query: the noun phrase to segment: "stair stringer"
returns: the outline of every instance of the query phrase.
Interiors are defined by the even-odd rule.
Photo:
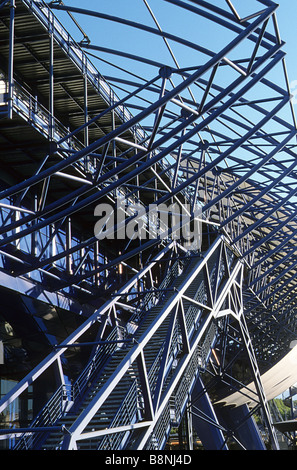
[[[85,408],[68,429],[61,446],[62,449],[75,449],[81,446],[82,441],[99,440],[99,446],[103,436],[130,433],[130,438],[125,438],[126,446],[130,448],[144,448],[148,439],[174,393],[188,366],[193,367],[192,361],[196,358],[194,377],[202,365],[201,347],[208,337],[210,329],[215,323],[216,317],[221,309],[233,283],[237,281],[242,269],[242,263],[234,261],[234,257],[230,257],[230,265],[227,266],[224,245],[225,241],[223,237],[219,238],[202,258],[193,258],[190,266],[180,278],[172,294],[162,305],[158,307],[159,311],[152,309],[147,315],[134,336],[136,344],[128,350],[125,356]],[[92,420],[96,418],[121,382],[133,367],[137,378],[137,389],[143,403],[142,414],[137,418],[134,414],[134,422],[129,422],[115,426],[111,424],[108,428],[97,430],[91,426]],[[204,281],[204,303],[190,298],[186,295],[190,287],[196,283],[195,291],[199,291],[199,286]],[[185,307],[191,303],[197,308],[197,317],[191,326],[187,323]],[[149,356],[150,350],[161,365],[156,369],[156,363],[150,363]],[[173,339],[175,329],[178,329],[179,342]],[[104,449],[109,448],[116,450],[110,443],[110,447],[103,446]],[[152,374],[151,370],[158,370]],[[163,434],[167,435],[168,429]]]

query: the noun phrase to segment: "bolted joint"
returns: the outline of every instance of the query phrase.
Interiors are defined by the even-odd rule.
[[[206,140],[202,141],[199,144],[199,149],[202,150],[207,150],[210,145],[210,143]]]
[[[162,66],[159,71],[160,76],[164,79],[167,78],[167,79],[171,77],[172,73],[172,68],[168,66]]]
[[[181,120],[186,120],[190,117],[191,117],[193,113],[188,109],[182,108],[181,110],[180,117],[181,115]]]

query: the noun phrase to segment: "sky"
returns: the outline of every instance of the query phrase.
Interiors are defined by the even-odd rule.
[[[157,30],[156,25],[148,8],[150,7],[162,30],[191,42],[191,47],[169,38],[167,45],[161,37],[117,22],[88,15],[73,13],[80,26],[88,35],[92,45],[108,49],[109,52],[88,50],[89,57],[99,71],[111,84],[113,90],[119,98],[125,97],[137,87],[158,75],[160,64],[176,68],[169,46],[180,68],[194,70],[208,62],[212,55],[196,49],[201,47],[211,53],[217,53],[238,37],[238,33],[220,24],[216,17],[215,22],[173,4],[174,0],[91,0],[85,5],[79,0],[64,0],[64,5],[96,11],[108,15],[112,15],[146,25]],[[295,118],[289,103],[277,115],[293,126],[297,116],[297,0],[278,0],[277,18],[281,38],[286,43],[283,49],[287,54],[286,59],[289,85],[294,98],[292,100]],[[129,109],[134,116],[143,108],[158,99],[158,89],[151,87],[128,101]],[[224,89],[238,78],[239,72],[229,66],[221,66],[216,70],[214,83]],[[227,58],[232,60],[249,59],[254,51],[255,42],[245,39],[231,51],[227,53]],[[242,18],[263,9],[263,5],[256,0],[231,0]],[[248,100],[274,98],[273,88],[263,83],[259,83],[243,96]],[[283,71],[283,65],[281,61],[264,77],[286,91],[287,86]],[[81,33],[65,12],[56,10],[56,14],[77,42],[83,38]],[[197,102],[202,98],[203,90],[193,86],[184,91],[183,98],[192,100],[192,95]],[[152,61],[158,65],[151,65],[114,54],[109,50],[120,51]],[[269,132],[279,132],[281,127],[275,120],[269,122]],[[212,0],[211,4],[227,10],[225,0]],[[171,79],[175,87],[184,79],[176,72]],[[256,122],[259,117],[256,111],[249,109],[249,119]],[[154,115],[141,122],[142,126],[151,126]],[[266,30],[274,34],[273,22],[271,18]],[[210,78],[211,68],[201,77],[206,81]],[[267,50],[260,46],[257,56],[261,57]],[[216,122],[216,128],[219,132],[227,130],[219,128],[220,124]],[[266,105],[272,107],[273,102]],[[196,4],[189,1],[189,5]],[[216,93],[212,88],[212,94]]]
[[[217,52],[230,43],[237,35],[233,32],[172,4],[166,0],[89,0],[85,6],[80,0],[64,0],[65,5],[92,10],[142,23],[156,29],[156,25],[147,8],[148,4],[164,32],[166,31],[212,51]],[[75,13],[74,16],[89,37],[92,45],[98,45],[105,48],[119,50],[157,62],[175,67],[174,61],[165,42],[158,36],[114,22]],[[91,60],[101,73],[112,83],[112,87],[117,95],[121,98],[129,91],[129,86],[113,80],[112,77],[135,81],[140,84],[143,78],[152,79],[158,72],[158,67],[149,65],[100,51],[88,51]],[[285,42],[286,62],[290,87],[294,97],[293,101],[294,111],[297,116],[297,0],[278,0],[279,7],[277,11],[278,24],[281,38]],[[202,64],[210,58],[196,50],[169,39],[168,43],[180,67],[190,67]],[[260,2],[253,0],[246,2],[242,0],[232,0],[241,17],[245,15],[262,9]],[[227,56],[232,60],[245,57],[249,58],[253,51],[254,45],[251,41],[245,41]],[[65,12],[56,11],[58,18],[64,19],[63,23],[76,40],[80,41],[83,37]],[[282,88],[286,88],[282,66],[280,63],[268,74],[268,79],[277,84]],[[235,79],[239,74],[229,67],[224,67],[216,72],[216,83],[220,83],[224,87],[233,73]],[[293,124],[291,110],[288,105],[282,112],[282,117]],[[214,0],[210,3],[226,9],[225,0]],[[269,21],[268,30],[274,33],[272,20]],[[259,91],[265,94],[266,90],[259,86],[255,92]],[[153,98],[149,93],[145,98],[149,101]],[[178,77],[174,75],[175,85]],[[96,60],[94,55],[102,59]],[[146,103],[142,100],[140,106]]]
[[[287,54],[286,62],[290,81],[297,80],[297,0],[278,0],[279,7],[277,13],[278,23],[281,37],[286,43],[285,50]]]
[[[297,0],[278,0],[279,7],[277,11],[277,18],[280,35],[283,41],[286,43],[283,50],[286,52],[286,64],[291,91],[294,97],[292,101],[294,109],[295,116],[297,116]]]
[[[158,47],[158,55],[162,52],[165,61],[170,62],[169,54],[164,42],[153,36],[119,24],[88,16],[80,15],[74,15],[90,37],[92,43],[107,47],[125,50],[154,59],[156,54],[156,47]],[[165,1],[155,0],[147,0],[163,30],[173,32],[214,51],[219,50],[217,46],[218,34],[209,34],[209,30],[204,30],[204,23],[197,23],[197,16],[188,12],[181,22],[178,14],[179,8]],[[295,86],[297,90],[297,0],[278,0],[279,7],[277,13],[279,28],[281,37],[286,43],[285,50],[287,54],[286,61],[290,83],[296,82]],[[89,0],[87,5],[82,5],[81,0],[65,0],[63,4],[79,7],[128,18],[135,21],[139,20],[151,26],[156,27],[145,5],[146,0],[98,0]],[[234,4],[240,13],[244,16],[244,9],[250,7],[253,12],[257,7],[255,0],[250,0],[246,3],[241,0],[233,0]],[[181,45],[171,42],[170,44],[178,60],[183,61],[185,54]],[[221,6],[225,5],[224,0],[215,0],[211,3]],[[228,32],[224,28],[222,32],[227,43],[229,42]],[[79,37],[79,33],[72,23],[75,33],[75,38]],[[59,18],[66,13],[56,12]],[[118,44],[119,38],[123,39],[123,43]],[[118,59],[113,56],[114,61]]]
[[[176,63],[181,68],[193,70],[207,62],[212,57],[198,49],[203,48],[211,53],[217,53],[238,36],[237,32],[206,19],[174,4],[174,0],[91,0],[85,5],[79,0],[64,0],[64,5],[80,8],[122,18],[146,25],[156,30],[157,26],[149,10],[155,15],[161,29],[191,43],[186,45],[172,39],[167,39],[167,45],[160,36],[113,21],[92,16],[72,13],[89,38],[92,46],[98,46],[110,51],[87,50],[88,56],[98,70],[110,83],[117,96],[122,98],[135,89],[127,82],[134,81],[137,86],[157,76],[161,65],[168,65],[176,69]],[[287,53],[286,60],[289,83],[293,97],[292,101],[295,115],[297,115],[297,0],[278,0],[277,18],[281,38],[286,43],[283,50]],[[232,0],[241,17],[263,10],[263,5],[256,0]],[[255,46],[253,41],[245,40],[227,55],[228,59],[235,60],[251,57]],[[216,71],[215,82],[223,88],[238,78],[239,73],[229,66],[220,68]],[[78,43],[82,38],[81,33],[65,12],[56,10],[55,13]],[[267,75],[267,79],[284,89],[287,85],[284,76],[282,63],[278,63]],[[157,98],[148,90],[130,104],[130,111],[135,115],[139,107],[146,106]],[[261,83],[248,93],[247,99],[268,98],[271,91]],[[292,125],[294,120],[289,104],[279,112],[280,116]],[[112,50],[130,54],[134,56],[143,57],[155,65],[110,53]],[[227,10],[225,0],[212,0],[211,4]],[[175,87],[183,79],[174,73],[173,80]],[[266,30],[274,34],[273,22],[271,18]],[[199,103],[200,95],[196,88],[195,100]],[[261,47],[258,52],[259,57],[267,50]],[[203,77],[206,81],[211,74],[210,70]],[[199,4],[187,2],[199,8]],[[185,98],[192,98],[186,94]]]

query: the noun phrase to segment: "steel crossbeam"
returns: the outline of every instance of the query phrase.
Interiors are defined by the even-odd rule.
[[[9,237],[6,237],[2,244],[24,237],[35,231],[55,222],[59,219],[66,217],[74,211],[77,211],[89,204],[94,200],[98,200],[98,196],[102,197],[113,189],[132,177],[133,173],[138,175],[139,169],[135,169],[134,172],[130,172],[126,177],[121,179],[101,190],[99,195],[91,196],[67,209],[59,211],[59,215],[46,218],[45,220],[34,225],[28,229],[25,229]],[[171,198],[173,194],[176,194],[194,182],[221,161],[229,154],[230,150],[227,151],[204,169],[181,184],[176,188],[171,190],[169,194],[159,199],[158,203],[161,203]],[[155,157],[149,160],[141,166],[143,172],[146,166],[148,168],[155,162],[160,161],[163,156],[167,154],[183,141],[185,141],[192,135],[198,132],[200,126],[196,126],[183,137],[178,143],[168,147],[166,151],[162,151]],[[63,257],[63,253],[52,258],[38,263],[34,263],[33,269],[37,269],[58,259]],[[87,246],[96,241],[96,236],[83,244],[78,245],[74,248],[68,250],[68,254],[77,251],[84,246]],[[233,145],[233,151],[251,135],[257,130],[254,126],[241,140]],[[234,102],[242,92],[240,92],[232,97],[222,108],[218,108],[220,113]],[[203,127],[214,119],[216,111],[211,116],[203,121]],[[259,128],[270,119],[272,114],[262,119],[258,126]],[[12,229],[21,224],[21,221],[6,227],[6,230]],[[110,176],[121,169],[118,167],[110,172]],[[107,176],[98,180],[97,183],[98,185],[101,179],[102,182],[108,178],[109,174]],[[265,71],[253,80],[258,81],[265,72]],[[283,105],[289,99],[285,98]],[[121,166],[126,167],[127,165],[123,163]],[[27,220],[33,219],[31,217],[27,217]],[[253,83],[253,82],[246,88],[251,87]],[[72,199],[75,194],[71,194]],[[57,166],[61,168],[59,163]],[[51,211],[54,208],[50,207]],[[279,108],[277,107],[275,113]]]

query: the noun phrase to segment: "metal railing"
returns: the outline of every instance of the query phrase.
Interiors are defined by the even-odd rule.
[[[205,368],[207,363],[207,358],[209,357],[210,345],[214,343],[217,331],[214,324],[211,324],[202,345],[197,347],[179,384],[174,393],[165,407],[163,412],[156,425],[152,434],[145,447],[145,450],[151,450],[162,449],[167,441],[171,428],[178,425],[183,415],[198,374],[201,369]]]
[[[140,305],[137,310],[131,317],[128,324],[138,325],[145,315],[152,307],[157,305],[168,293],[168,289],[185,270],[189,264],[192,258],[191,255],[196,253],[194,252],[186,252],[183,259],[176,260],[168,271],[166,275],[158,287],[145,294]]]
[[[27,432],[21,435],[13,450],[27,450],[35,448],[44,437],[53,429],[54,425],[65,413],[69,405],[72,401],[72,386],[63,384],[57,390],[50,399],[39,414],[31,424],[31,428],[35,430],[30,432],[30,427]],[[46,431],[38,432],[35,428],[46,429]]]
[[[116,413],[114,418],[109,426],[110,428],[115,427],[127,425],[137,421],[138,415],[139,410],[140,410],[138,389],[137,380],[135,379],[129,389]],[[104,437],[98,447],[98,450],[119,450],[123,447],[126,433],[125,431],[121,433],[108,434]]]
[[[75,407],[82,397],[102,368],[104,364],[113,353],[123,345],[122,341],[129,338],[132,339],[128,329],[117,325],[112,330],[106,339],[98,344],[94,354],[82,372],[73,384],[66,385],[62,384],[50,399],[38,415],[33,421],[27,431],[21,435],[16,446],[17,449],[27,449],[36,446],[44,437],[46,432],[50,432],[50,427],[65,415],[65,414],[72,406]],[[169,270],[164,280],[165,285],[175,280],[171,270]],[[49,428],[45,431],[38,432],[36,428]],[[176,265],[187,265],[177,260]],[[34,434],[30,430],[30,428],[35,428]],[[148,310],[145,308],[144,313]],[[76,345],[79,347],[79,343]]]
[[[119,363],[115,361],[112,370],[104,377],[104,365],[108,358],[113,356],[114,351],[120,347],[116,340],[126,338],[127,330],[119,332],[118,327],[114,328],[104,343],[98,345],[94,355],[74,384],[70,387],[63,386],[58,389],[39,415],[21,438],[17,448],[31,448],[38,445],[55,426],[59,425],[60,418],[72,408],[71,413],[75,416],[76,405],[81,405],[86,397],[85,391],[87,387],[91,394],[95,393],[99,395],[100,391],[97,378],[102,378],[100,387],[108,386],[106,381],[113,382],[106,397],[102,398],[102,406],[108,399],[115,388],[123,391],[123,399],[112,420],[107,422],[106,434],[113,434],[101,445],[108,446],[123,446],[124,439],[128,439],[135,422],[141,423],[141,412],[144,401],[144,394],[149,392],[154,401],[158,402],[158,396],[154,399],[154,390],[159,393],[156,389],[166,339],[160,336],[157,329],[154,334],[148,326],[146,335],[147,339],[141,347],[136,340],[132,347],[128,346],[126,354],[119,369]],[[196,345],[187,360],[187,365],[183,374],[172,391],[172,396],[177,397],[174,408],[172,408],[172,399],[167,403],[168,409],[169,422],[157,420],[161,429],[154,431],[153,442],[146,444],[154,446],[160,442],[162,432],[164,440],[171,426],[180,419],[197,373],[205,368],[217,332],[211,316],[206,322],[206,329],[203,334],[196,331],[195,326],[201,315],[200,307],[196,306],[196,313],[188,304],[184,313],[189,345]],[[180,297],[180,292],[186,292],[189,286],[195,286],[194,298],[202,295],[200,286],[202,279],[200,274],[203,270],[204,263],[209,262],[209,278],[213,277],[211,271],[216,270],[220,283],[221,277],[219,273],[223,272],[212,258],[212,254],[219,253],[223,239],[220,237],[208,253],[190,269],[182,272],[189,274],[177,278],[177,290],[173,293],[172,309]],[[170,342],[167,361],[162,372],[164,376],[162,390],[162,398],[167,392],[167,386],[175,382],[175,371],[182,356],[179,356],[181,341],[180,323],[176,321]],[[148,390],[143,389],[141,384],[136,381],[142,378],[135,373],[135,382],[133,378],[134,372],[130,374],[134,363],[129,358],[131,354],[135,355],[140,346],[145,356],[146,350],[153,353],[154,360],[147,372],[149,386]],[[167,312],[166,303],[162,320],[159,316],[154,320],[160,322],[160,326],[170,321],[170,316]],[[132,379],[132,384],[121,388],[121,378],[125,376],[126,364],[128,368],[126,378]],[[83,434],[77,438],[77,445],[84,447],[91,436],[84,438]],[[97,436],[94,440],[95,445],[103,443],[101,432],[97,432]],[[125,435],[111,428],[125,426]],[[170,287],[172,269],[168,271],[166,282]],[[117,379],[110,377],[115,377],[116,367],[119,372]],[[62,428],[59,440],[63,441]],[[41,429],[38,436],[37,429],[38,425]],[[136,387],[132,393],[131,385]],[[140,334],[142,338],[144,333],[141,329]],[[136,329],[135,340],[138,338]],[[183,265],[187,266],[184,258]],[[164,407],[161,414],[165,413]],[[59,442],[52,445],[60,445]],[[34,427],[35,433],[31,432]]]
[[[49,427],[49,432],[51,427],[59,420],[74,406],[79,402],[85,391],[92,382],[100,369],[113,352],[119,347],[117,341],[117,328],[115,327],[107,338],[105,343],[98,346],[95,353],[82,372],[73,384],[64,384],[60,386],[31,424],[31,428],[42,428]],[[44,432],[38,433],[39,432],[30,433],[30,427],[27,432],[23,433],[15,447],[17,450],[34,448],[44,435]]]
[[[64,28],[62,24],[54,14],[48,5],[42,0],[38,2],[31,0],[22,0],[48,31],[49,27],[51,27],[53,31],[54,39],[67,54],[69,58],[78,68],[81,72],[82,76],[86,74],[89,81],[102,97],[106,100],[107,104],[113,106],[120,100],[108,83],[91,62],[80,46]],[[127,122],[132,118],[132,114],[130,112],[123,104],[115,107],[115,113],[119,116],[122,121]],[[131,127],[131,131],[139,142],[145,138],[145,132],[139,125]]]

